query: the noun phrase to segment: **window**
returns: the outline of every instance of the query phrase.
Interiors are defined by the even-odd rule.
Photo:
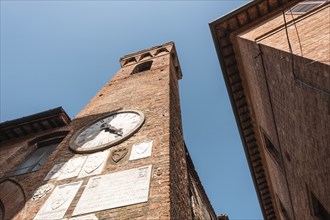
[[[319,200],[316,197],[313,193],[310,193],[311,204],[312,210],[312,214],[318,218],[320,220],[330,220],[330,215],[329,213]]]
[[[35,171],[39,170],[41,166],[45,163],[47,159],[54,150],[58,144],[59,143],[53,143],[55,144],[50,144],[43,146],[37,147],[19,167],[14,170],[12,175],[18,175]]]
[[[140,61],[142,60],[145,60],[153,57],[152,56],[150,53],[146,53],[142,55],[141,54]]]
[[[125,65],[132,64],[137,62],[135,58],[136,57],[132,57],[132,58],[127,59],[124,64]]]
[[[162,49],[158,49],[155,54],[157,56],[165,54],[169,52],[166,48],[160,48]]]
[[[153,61],[149,61],[139,64],[136,66],[131,74],[134,74],[145,71],[150,70],[152,65]]]
[[[294,6],[289,10],[285,13],[288,14],[303,14],[308,12],[322,5],[328,1],[326,0],[306,0],[304,1],[299,3]]]
[[[281,161],[280,152],[278,150],[273,144],[268,137],[263,131],[262,129],[261,132],[263,136],[264,144],[266,148],[270,154],[277,164],[277,165],[281,166]]]
[[[29,142],[30,147],[34,147],[35,148],[20,165],[13,170],[9,173],[9,176],[14,176],[23,174],[36,171],[40,169],[42,165],[46,162],[47,158],[50,156],[57,146],[64,138],[68,132],[64,131],[60,132],[57,132],[45,135],[46,136],[39,137]]]

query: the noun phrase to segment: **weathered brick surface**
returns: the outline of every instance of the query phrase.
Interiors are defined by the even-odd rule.
[[[182,130],[181,121],[181,117],[180,104],[178,90],[178,80],[176,77],[175,70],[173,66],[171,66],[170,83],[170,128],[172,132],[170,134],[170,167],[171,173],[170,177],[171,189],[171,219],[192,219],[192,215],[189,202],[190,201],[188,189],[188,172],[186,160]]]
[[[239,35],[240,37],[254,41],[256,40],[268,46],[275,47],[280,50],[290,52],[289,48],[288,39],[290,40],[293,54],[305,57],[305,58],[323,63],[330,64],[329,53],[330,55],[330,46],[329,48],[330,41],[329,37],[330,33],[330,6],[328,5],[310,13],[306,16],[301,16],[286,14],[284,21],[283,14],[280,12],[274,17],[251,28]],[[288,37],[287,39],[285,28],[285,20],[287,24]],[[295,22],[291,20],[296,19]]]
[[[48,159],[46,163],[38,170],[34,172],[24,174],[17,176],[8,176],[8,173],[13,170],[20,165],[23,160],[28,157],[30,153],[34,152],[35,146],[33,145],[29,145],[29,143],[38,137],[46,135],[54,132],[61,131],[70,131],[70,127],[63,127],[55,129],[37,133],[20,138],[15,140],[15,139],[10,141],[1,143],[1,158],[0,162],[1,166],[0,182],[7,180],[12,180],[18,183],[23,190],[26,202],[31,198],[35,190],[40,186],[45,183],[43,179],[53,166],[56,163],[60,160],[60,155],[64,152],[68,152],[67,145],[69,135],[63,140]],[[31,209],[29,203],[26,204],[25,207],[16,214],[16,219],[32,219],[40,207],[40,202],[35,202]],[[8,207],[9,204],[4,204],[5,208]],[[8,189],[4,189],[5,191]]]
[[[278,198],[287,212],[290,219],[304,219],[308,220],[316,218],[311,215],[311,207],[308,189],[312,191],[327,209],[330,210],[330,192],[328,186],[330,182],[330,153],[329,149],[330,143],[329,135],[330,131],[329,120],[330,122],[329,107],[330,100],[329,91],[330,86],[329,63],[329,28],[324,28],[329,25],[329,20],[325,19],[329,14],[329,7],[326,7],[296,23],[300,36],[300,42],[302,46],[303,57],[300,53],[298,38],[293,36],[296,32],[293,26],[289,27],[291,44],[293,48],[294,56],[289,53],[285,31],[275,32],[263,40],[255,42],[256,38],[269,31],[283,24],[283,17],[279,16],[239,35],[237,39],[241,62],[241,72],[244,88],[249,94],[248,101],[254,113],[254,124],[258,141],[262,147],[263,157],[267,164],[278,210],[280,210]],[[265,132],[280,154],[280,164],[276,163],[270,153],[264,146],[261,131]]]
[[[132,75],[130,75],[136,64],[128,64],[122,67],[119,71],[96,95],[76,117],[66,129],[71,131],[39,171],[14,177],[22,186],[26,194],[28,202],[22,211],[26,219],[32,219],[50,195],[36,201],[29,200],[36,188],[46,183],[43,179],[54,164],[67,161],[75,155],[69,148],[69,141],[73,134],[88,123],[105,114],[120,109],[133,109],[142,111],[145,115],[145,122],[138,132],[127,140],[111,148],[111,152],[121,147],[125,147],[130,150],[125,157],[118,163],[108,160],[102,174],[106,174],[152,164],[151,182],[148,202],[101,211],[94,214],[100,219],[192,219],[192,209],[190,201],[188,175],[188,171],[182,131],[178,87],[178,70],[175,66],[174,57],[169,52],[165,52],[152,59],[153,63],[150,70]],[[153,139],[152,155],[147,158],[132,161],[128,160],[133,143],[139,143]],[[79,190],[65,216],[70,217],[90,177],[85,177]],[[10,153],[24,151],[19,149],[26,139],[17,141],[6,148],[10,149]],[[80,180],[76,178],[61,180],[50,180],[47,182],[59,185]],[[170,52],[175,53],[171,44],[164,45]],[[16,163],[7,166],[8,170],[16,166]],[[137,53],[130,56],[136,56],[138,61],[141,54]],[[209,208],[208,211],[214,216],[213,210]],[[151,51],[155,55],[156,48]],[[21,161],[22,157],[16,160]],[[200,197],[205,197],[203,193]],[[209,201],[203,198],[203,201]]]

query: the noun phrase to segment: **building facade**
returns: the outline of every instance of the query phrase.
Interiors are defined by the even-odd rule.
[[[170,219],[216,219],[216,216],[197,175],[184,142],[181,121],[178,81],[182,75],[174,44],[172,42],[128,55],[120,59],[121,68],[115,76],[107,83],[72,121],[61,108],[56,109],[1,124],[1,166],[0,183],[1,219]]]
[[[329,1],[256,0],[210,23],[210,27],[240,133],[263,213],[265,219],[286,219],[293,220],[330,219],[330,151],[330,21],[330,12]]]

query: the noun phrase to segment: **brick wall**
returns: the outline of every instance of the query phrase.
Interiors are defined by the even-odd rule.
[[[63,127],[49,130],[33,134],[16,139],[1,143],[1,157],[0,161],[1,167],[0,182],[6,182],[6,179],[17,183],[22,190],[24,197],[26,203],[32,196],[34,192],[37,188],[43,184],[43,179],[50,170],[54,164],[60,159],[58,155],[61,155],[63,151],[67,153],[67,144],[70,134],[57,146],[52,155],[48,158],[46,162],[39,170],[32,172],[15,176],[11,176],[11,171],[15,170],[34,150],[37,147],[33,144],[29,144],[37,138],[46,135],[55,133],[61,131],[70,131],[70,127],[66,126]],[[33,207],[30,209],[28,204],[21,210],[16,213],[17,219],[32,219],[34,215],[34,212],[38,211],[38,207],[39,203],[34,203]],[[11,191],[4,186],[3,184],[1,191],[6,192]],[[6,208],[11,207],[11,204],[4,204],[6,214]]]
[[[283,51],[290,52],[289,48],[288,39],[290,39],[293,54],[304,57],[311,60],[321,62],[329,65],[330,61],[329,57],[330,51],[330,46],[329,48],[330,41],[329,37],[330,33],[330,25],[329,21],[330,17],[330,5],[328,4],[317,10],[300,16],[288,14],[285,14],[285,20],[281,11],[275,16],[250,28],[239,34],[240,37],[254,41],[260,42],[265,45],[276,48]],[[288,37],[286,36],[285,21],[287,25]]]
[[[320,200],[320,207],[330,213],[329,192],[325,187],[329,181],[329,152],[329,129],[329,97],[330,79],[329,75],[330,33],[330,13],[329,2],[318,8],[303,15],[290,15],[285,12],[300,1],[261,0],[253,1],[214,21],[210,25],[211,30],[239,129],[242,137],[247,156],[254,179],[264,216],[268,219],[313,219],[309,210],[311,204],[307,204],[310,198],[307,188],[311,190],[316,198]],[[317,149],[319,154],[312,153]],[[321,165],[316,168],[316,162]]]
[[[309,35],[302,33],[301,38],[305,42],[303,50],[311,50],[316,47],[314,52],[306,53],[303,57],[299,55],[291,55],[285,47],[287,40],[284,32],[279,32],[261,41],[255,42],[254,39],[266,31],[259,27],[246,32],[237,39],[241,62],[242,76],[244,83],[244,88],[249,92],[249,103],[254,113],[254,125],[270,175],[271,182],[275,196],[278,210],[281,210],[279,200],[280,200],[290,219],[312,219],[311,208],[309,193],[310,189],[328,210],[330,206],[330,192],[326,186],[330,183],[329,160],[329,138],[330,128],[329,123],[330,119],[329,110],[330,97],[326,90],[329,89],[330,81],[328,64],[319,60],[326,60],[328,55],[317,50],[318,44],[324,42],[325,38],[329,33],[324,34],[324,30],[319,32],[317,36],[310,37],[309,42],[316,40],[314,44],[306,44]],[[329,25],[322,17],[323,9],[319,13],[305,19],[310,23],[301,22],[300,30],[308,29],[315,26]],[[264,138],[262,133],[266,133],[270,140],[280,153],[279,164],[265,147]],[[262,26],[272,26],[275,30],[276,26],[272,21],[265,23]],[[292,44],[298,46],[297,39],[292,39]],[[316,63],[307,57],[318,59]],[[285,215],[283,211],[279,211],[281,216]],[[319,37],[324,41],[316,42]],[[329,47],[322,50],[326,52]]]
[[[170,80],[170,127],[171,131],[170,138],[170,167],[171,173],[170,177],[171,187],[171,219],[192,219],[192,215],[189,202],[190,201],[188,189],[188,171],[185,156],[186,153],[184,147],[183,137],[181,121],[181,115],[179,95],[178,84],[178,80],[176,76],[175,69],[172,65],[171,67]]]

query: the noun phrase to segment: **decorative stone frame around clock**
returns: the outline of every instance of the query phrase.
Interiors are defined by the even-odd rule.
[[[86,125],[77,131],[71,138],[69,142],[69,148],[75,153],[82,154],[89,153],[93,153],[107,149],[121,143],[129,138],[139,130],[142,126],[145,120],[145,116],[143,112],[136,110],[119,110],[121,111],[117,111],[106,114],[90,122]],[[120,113],[134,113],[139,115],[140,116],[140,120],[138,124],[129,132],[122,137],[105,144],[99,145],[98,146],[86,149],[81,148],[81,146],[75,143],[76,138],[88,127],[101,120],[110,116],[118,114],[122,114]]]

